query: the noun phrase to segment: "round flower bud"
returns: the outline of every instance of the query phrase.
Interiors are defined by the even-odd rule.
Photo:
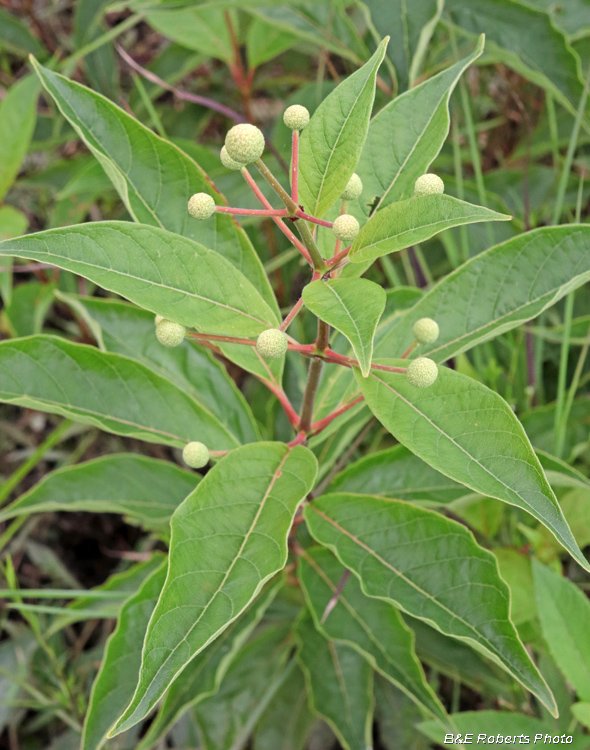
[[[261,356],[268,360],[280,359],[284,357],[288,349],[288,338],[284,332],[275,328],[264,330],[259,336],[256,345],[256,349]]]
[[[342,214],[333,222],[333,230],[336,238],[347,242],[353,240],[358,234],[360,230],[360,226],[359,223],[355,217],[349,214]]]
[[[242,165],[252,164],[258,160],[264,151],[265,143],[264,136],[261,130],[255,126],[250,124],[239,124],[232,127],[228,132],[225,139],[225,145],[228,155],[236,162]]]
[[[363,190],[363,185],[360,177],[354,172],[341,195],[342,200],[355,200],[360,197]]]
[[[154,323],[156,326],[163,320],[164,320],[163,316],[159,315],[155,315],[154,322]]]
[[[237,162],[230,157],[225,146],[223,146],[220,153],[220,159],[222,163],[227,169],[236,171],[242,169],[243,165]]]
[[[166,347],[172,348],[180,345],[184,340],[186,332],[186,328],[179,324],[169,320],[164,319],[156,324],[156,335],[159,342]]]
[[[215,211],[215,202],[212,196],[206,193],[197,193],[192,196],[188,202],[188,212],[193,217],[200,220],[205,220],[211,217]]]
[[[207,446],[200,442],[192,441],[187,444],[184,448],[182,454],[184,462],[190,467],[196,469],[202,468],[209,462],[210,456]]]
[[[436,363],[431,359],[424,357],[419,357],[408,364],[407,373],[407,377],[408,381],[411,385],[420,388],[430,387],[436,380],[438,376],[438,368]]]
[[[283,119],[286,126],[290,129],[300,131],[306,127],[310,120],[310,115],[308,109],[301,105],[292,105],[286,109],[283,115]]]
[[[439,335],[439,326],[432,318],[420,318],[414,325],[412,330],[417,341],[422,344],[430,344],[435,342]]]
[[[435,194],[440,194],[444,193],[444,182],[439,176],[431,173],[420,175],[415,183],[414,190],[416,196],[423,196]]]

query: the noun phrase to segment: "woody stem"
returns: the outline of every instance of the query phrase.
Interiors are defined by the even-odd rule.
[[[306,248],[294,234],[285,224],[280,217],[270,216],[276,225],[303,256],[307,260],[310,265],[313,265],[311,258]],[[265,208],[272,209],[271,205],[258,187],[256,183],[246,168],[244,167],[241,171],[244,178],[258,199]]]
[[[312,424],[313,410],[323,364],[322,360],[318,358],[314,358],[310,364],[306,386],[303,399],[299,429],[302,432],[309,433]],[[329,328],[328,324],[318,318],[318,331],[316,341],[316,351],[321,354],[328,348],[329,338]]]
[[[291,217],[296,217],[299,208],[261,159],[256,162],[257,168],[285,205]],[[301,221],[296,224],[302,240],[312,260],[314,270],[323,274],[327,270],[327,266],[318,249],[313,238],[310,230],[305,221]]]

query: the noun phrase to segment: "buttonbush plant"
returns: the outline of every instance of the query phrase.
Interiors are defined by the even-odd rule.
[[[7,592],[42,642],[65,704],[72,705],[72,687],[54,648],[55,635],[79,620],[117,616],[80,720],[56,713],[80,733],[80,748],[161,748],[190,722],[207,750],[304,746],[316,719],[322,719],[344,749],[421,746],[460,734],[561,733],[585,747],[581,726],[589,723],[588,599],[574,583],[560,575],[560,556],[579,581],[590,569],[582,548],[590,537],[576,538],[553,487],[590,488],[588,480],[559,457],[533,447],[509,400],[471,367],[464,353],[523,326],[590,278],[590,228],[581,222],[517,232],[471,257],[457,258],[456,237],[468,248],[468,230],[490,231],[513,218],[501,205],[430,170],[449,134],[449,98],[462,73],[484,51],[481,37],[468,56],[372,109],[389,40],[386,36],[356,71],[342,78],[312,111],[296,100],[277,115],[290,134],[287,178],[262,129],[246,121],[229,127],[213,169],[221,182],[234,172],[237,200],[223,194],[185,148],[155,133],[109,99],[32,58],[35,79],[100,165],[125,205],[127,216],[47,229],[0,241],[0,255],[50,266],[84,279],[90,294],[60,289],[56,297],[87,334],[84,342],[72,341],[65,331],[8,338],[0,343],[0,398],[4,403],[47,412],[122,437],[159,445],[159,458],[119,452],[54,471],[0,510],[7,523],[52,510],[118,513],[145,531],[147,546],[137,563],[63,609],[48,630],[38,624],[43,608],[22,608],[10,557],[4,564]],[[455,262],[425,290],[400,285],[391,259],[399,257],[418,270],[440,236]],[[294,301],[281,310],[271,282],[272,271],[296,258],[301,282]],[[250,237],[271,222],[287,243],[265,269]],[[459,711],[462,688],[483,695],[481,717]],[[502,523],[521,545],[498,550],[493,538]],[[392,743],[391,721],[415,738]],[[564,677],[578,694],[572,723]],[[540,606],[534,624],[522,605],[536,596]]]

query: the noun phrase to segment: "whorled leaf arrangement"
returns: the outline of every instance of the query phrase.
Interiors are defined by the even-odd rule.
[[[403,312],[391,315],[384,289],[358,276],[377,259],[425,240],[446,229],[484,221],[509,221],[509,216],[447,196],[441,178],[424,175],[448,135],[448,99],[462,72],[484,49],[481,39],[472,55],[394,100],[370,121],[378,70],[387,48],[386,38],[364,66],[337,86],[311,117],[302,106],[291,109],[284,121],[292,130],[291,184],[288,192],[262,159],[264,135],[250,123],[231,128],[222,155],[223,165],[240,173],[262,208],[231,208],[193,159],[99,95],[34,62],[43,86],[111,179],[134,221],[102,221],[36,233],[0,243],[0,254],[40,261],[80,275],[132,303],[55,293],[85,321],[99,348],[41,334],[0,343],[0,400],[55,413],[110,432],[185,450],[185,460],[196,469],[214,462],[203,478],[160,461],[128,455],[111,456],[57,472],[2,511],[1,519],[48,510],[98,510],[121,513],[164,538],[170,521],[168,565],[149,570],[124,603],[95,685],[83,737],[83,750],[98,750],[110,737],[138,725],[161,701],[159,711],[139,747],[149,750],[191,706],[206,747],[241,747],[253,725],[250,696],[239,691],[239,681],[264,665],[269,679],[256,675],[252,691],[281,717],[290,684],[332,727],[347,750],[369,745],[374,705],[371,692],[375,672],[436,721],[431,733],[452,725],[423,673],[413,631],[451,638],[456,649],[469,647],[493,661],[555,713],[556,702],[510,620],[510,595],[494,556],[462,525],[418,504],[448,503],[474,493],[520,507],[549,529],[580,565],[589,570],[528,438],[506,401],[474,380],[438,365],[479,342],[526,321],[590,277],[590,226],[543,228],[493,248],[461,266]],[[318,463],[309,445],[362,410],[360,422],[371,412],[402,445],[365,459],[335,478],[327,495],[317,483]],[[274,223],[309,267],[309,284],[283,320],[259,258],[234,216],[263,216]],[[218,359],[222,356],[256,377],[277,399],[293,432],[288,442],[263,442],[251,409]],[[265,630],[255,628],[284,582],[270,583],[285,566],[291,552],[294,563],[283,580],[302,588],[306,603],[296,605],[297,632],[278,621]],[[285,354],[311,360],[300,406],[294,407],[281,383]],[[555,605],[541,622],[549,634],[557,625],[560,602],[569,607],[570,594],[537,570],[537,588],[550,590]],[[315,341],[299,342],[286,331],[304,306],[318,318]],[[249,169],[253,164],[282,204],[272,206]],[[304,703],[291,713],[303,736],[310,720]],[[392,147],[387,134],[402,127],[411,111],[416,121]],[[239,695],[239,706],[230,722],[220,696]],[[585,691],[588,681],[569,659],[566,669]],[[299,523],[305,523],[312,537],[296,536]],[[321,376],[325,364],[336,365],[334,375]],[[296,641],[298,661],[289,652]]]

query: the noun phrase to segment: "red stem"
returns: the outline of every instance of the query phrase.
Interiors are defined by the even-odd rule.
[[[212,99],[180,90],[170,85],[156,75],[141,66],[119,45],[115,45],[118,52],[128,65],[139,73],[145,78],[155,84],[171,92],[180,99],[201,105],[218,112],[226,116],[237,123],[244,123],[248,121],[244,117],[234,110],[219,103]]]
[[[339,364],[350,368],[359,367],[359,363],[357,359],[342,355],[328,348],[320,353],[313,344],[309,345],[289,344],[289,350],[297,351],[305,356],[312,357],[316,357],[330,363]],[[393,372],[403,374],[407,373],[407,368],[373,363],[372,362],[371,369],[389,372]]]
[[[415,340],[412,345],[402,354],[400,358],[403,359],[407,358],[417,345],[419,343]]]
[[[298,169],[299,147],[299,132],[294,129],[292,136],[292,151],[291,180],[292,189],[291,192],[291,196],[294,203],[298,204]]]
[[[287,445],[290,447],[295,447],[295,446],[303,444],[307,438],[307,436],[305,432],[299,432],[294,440],[290,441]]]
[[[227,213],[235,215],[269,216],[274,217],[279,216],[283,217],[288,215],[287,209],[249,209],[220,206],[216,206],[215,210],[218,212]]]
[[[304,345],[293,343],[289,343],[288,347],[290,351],[296,351],[307,356],[312,356],[316,353],[316,349],[315,344],[310,344]]]
[[[297,238],[294,234],[284,223],[281,218],[274,216],[270,217],[289,240],[299,251],[309,264],[313,265],[310,255],[305,247]],[[246,168],[241,169],[244,178],[258,199],[265,208],[272,210],[272,207]]]
[[[275,385],[269,381],[261,379],[261,381],[277,398],[281,404],[292,427],[298,427],[299,421],[299,416],[290,402],[282,387]]]
[[[402,374],[406,374],[408,368],[402,367],[389,366],[380,364],[373,363],[371,365],[371,369]]]
[[[347,258],[348,255],[352,246],[352,244],[345,248],[345,249],[338,253],[331,259],[326,261],[328,265],[332,268],[336,266],[337,267],[340,261]]]
[[[312,424],[311,429],[311,434],[317,434],[324,430],[333,420],[359,403],[364,400],[364,396],[362,394],[347,404],[335,410],[324,418]]]
[[[221,335],[205,334],[190,332],[192,333],[187,334],[189,338],[194,339],[202,343],[209,341],[219,341],[227,343],[232,343],[252,346],[256,346],[256,340]]]
[[[333,223],[328,221],[322,220],[306,213],[299,209],[296,214],[296,217],[324,227],[332,228]]]
[[[303,300],[304,299],[300,298],[289,313],[285,318],[280,327],[280,330],[286,331],[288,327],[299,311],[303,305]]]

